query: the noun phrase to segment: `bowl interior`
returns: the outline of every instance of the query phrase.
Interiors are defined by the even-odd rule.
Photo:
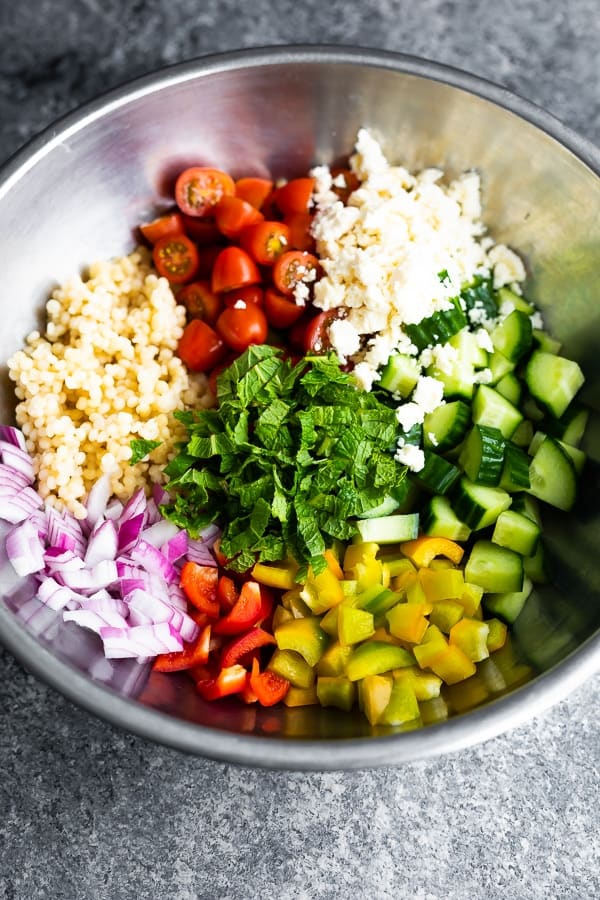
[[[0,360],[6,360],[40,319],[46,297],[54,285],[91,262],[134,248],[136,225],[170,203],[174,176],[188,164],[213,164],[238,174],[299,175],[316,163],[330,163],[347,155],[361,125],[378,135],[389,158],[412,168],[438,165],[452,175],[473,167],[482,173],[486,222],[496,240],[508,243],[524,256],[529,271],[528,295],[540,306],[549,329],[563,342],[564,353],[579,360],[587,378],[583,399],[597,409],[600,387],[598,274],[600,178],[576,155],[536,125],[471,90],[473,83],[455,73],[404,61],[298,52],[285,55],[257,53],[223,61],[183,66],[116,93],[46,136],[9,167],[0,189],[0,244],[4,249],[1,282],[5,317],[0,338]],[[17,619],[22,629],[69,666],[112,691],[181,720],[233,733],[292,738],[352,738],[371,733],[362,718],[322,709],[258,711],[231,703],[203,704],[186,679],[152,675],[135,663],[104,661],[94,636],[62,623],[55,613],[32,616],[31,585],[15,579],[2,559],[3,621]],[[594,413],[584,448],[589,456],[579,503],[571,515],[546,515],[546,537],[551,565],[551,583],[533,593],[514,630],[523,655],[539,674],[556,666],[596,631],[600,621],[600,536],[598,468],[600,445],[597,419]],[[4,366],[0,420],[10,420],[14,405]],[[197,740],[194,750],[204,752],[204,731],[196,728]],[[481,86],[480,93],[502,100],[502,92]],[[159,724],[148,729],[160,740]]]

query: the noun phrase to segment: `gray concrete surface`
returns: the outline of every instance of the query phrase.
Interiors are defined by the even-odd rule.
[[[5,652],[0,652],[0,897],[9,900],[91,900],[170,897],[179,900],[244,900],[255,897],[438,900],[590,898],[600,896],[598,786],[600,762],[599,677],[541,719],[482,746],[431,762],[380,771],[308,775],[252,771],[187,757],[121,733],[77,709],[27,675]],[[374,0],[319,3],[213,0],[35,0],[19,5],[0,0],[0,161],[56,117],[107,88],[159,66],[217,50],[272,43],[329,42],[381,47],[435,58],[498,81],[543,106],[594,141],[600,142],[600,23],[597,0],[497,0],[493,4],[471,0]]]

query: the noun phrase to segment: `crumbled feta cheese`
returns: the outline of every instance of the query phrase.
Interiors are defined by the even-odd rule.
[[[491,382],[493,376],[491,371],[488,367],[483,369],[475,372],[473,376],[473,382],[477,384],[486,384]]]
[[[403,404],[396,409],[396,417],[404,432],[410,431],[414,426],[423,422],[424,418],[424,411],[416,402],[408,402]]]
[[[494,346],[492,342],[491,338],[488,332],[485,328],[479,328],[474,333],[478,346],[482,349],[493,354],[494,350]]]
[[[241,299],[237,299],[233,305],[234,310],[235,309],[246,309],[247,305],[245,301]]]
[[[523,263],[519,256],[503,244],[498,244],[491,248],[488,254],[489,261],[493,268],[493,284],[495,289],[514,282],[519,282],[525,280],[526,274]]]
[[[404,444],[403,446],[399,446],[395,454],[395,459],[400,463],[406,466],[413,472],[419,472],[424,468],[425,462],[424,451],[420,448],[411,444]]]
[[[293,293],[295,304],[298,306],[304,307],[310,295],[310,291],[308,286],[305,281],[298,281],[295,286]]]
[[[532,314],[531,319],[531,324],[533,329],[540,330],[544,330],[544,323],[543,318],[540,312],[537,311]]]
[[[330,341],[334,350],[342,362],[346,361],[347,357],[357,353],[360,347],[360,335],[354,326],[346,319],[336,319],[330,324],[328,332]]]
[[[458,350],[449,343],[444,345],[436,345],[431,348],[432,362],[441,373],[447,374],[451,374],[455,363],[458,357]]]
[[[360,362],[353,368],[353,376],[359,387],[366,391],[370,391],[374,382],[380,378],[375,368],[365,362]]]
[[[436,447],[437,445],[438,447],[438,440],[436,436],[433,432],[427,432],[427,437],[432,446]]]
[[[431,413],[443,403],[443,398],[444,386],[442,382],[430,376],[420,376],[412,396],[412,401],[420,407],[424,414]]]

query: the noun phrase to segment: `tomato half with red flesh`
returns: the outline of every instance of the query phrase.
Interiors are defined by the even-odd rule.
[[[241,198],[225,196],[214,208],[215,222],[221,233],[230,239],[236,238],[245,227],[261,222],[263,218],[263,214],[251,204]]]
[[[216,329],[226,344],[232,349],[241,353],[253,344],[262,344],[266,341],[268,333],[268,320],[260,307],[254,304],[247,304],[239,299],[234,306],[226,309],[220,314],[216,324]]]
[[[184,305],[190,318],[199,318],[211,325],[215,323],[223,307],[222,299],[212,291],[208,281],[199,281],[188,284],[177,294],[177,302]]]
[[[256,305],[262,307],[264,303],[264,297],[265,293],[262,287],[258,285],[250,285],[227,293],[223,295],[223,300],[225,307],[234,307],[240,300],[246,304]]]
[[[225,347],[222,339],[216,331],[202,319],[193,319],[186,326],[178,345],[177,354],[191,372],[210,372],[221,360],[225,354]]]
[[[175,212],[158,217],[151,222],[140,225],[140,230],[148,242],[153,245],[162,238],[169,237],[184,233],[185,229],[182,214]]]
[[[175,284],[190,282],[197,274],[200,260],[198,250],[193,242],[184,233],[172,236],[166,236],[158,240],[154,246],[152,255],[155,266],[160,275],[166,277],[171,282]]]
[[[244,177],[239,179],[235,183],[235,195],[241,199],[249,203],[257,209],[261,209],[265,201],[271,194],[273,187],[273,182],[268,179],[257,177]]]
[[[200,248],[200,261],[197,274],[197,278],[202,280],[211,279],[215,261],[224,249],[223,245],[209,245]]]
[[[175,187],[175,198],[178,206],[185,215],[196,217],[201,217],[211,214],[214,206],[225,196],[233,196],[235,192],[234,180],[227,173],[214,167],[189,167],[181,173],[177,179]]]
[[[278,258],[290,247],[290,230],[286,224],[275,221],[265,221],[258,224],[251,225],[243,230],[239,237],[241,246],[261,265],[273,265]]]
[[[332,322],[337,319],[345,318],[347,314],[346,310],[341,308],[337,308],[322,312],[317,315],[307,323],[303,337],[303,348],[306,353],[311,352],[319,354],[323,354],[333,348],[329,337],[329,328]]]
[[[264,309],[269,323],[276,329],[285,329],[289,328],[297,322],[304,313],[304,307],[293,302],[290,298],[271,288],[265,291],[265,298]]]
[[[311,177],[304,177],[291,180],[276,190],[274,196],[274,201],[284,216],[298,213],[307,212],[311,204],[314,187],[314,179]]]
[[[277,260],[273,268],[273,281],[276,288],[283,294],[289,296],[293,296],[298,286],[302,283],[309,285],[317,279],[319,270],[319,263],[316,256],[304,251],[293,250],[282,254]]]
[[[255,262],[245,251],[238,247],[231,246],[223,249],[216,258],[213,265],[211,284],[212,289],[217,293],[231,291],[247,285],[260,283],[262,279],[260,272]]]
[[[312,252],[315,245],[315,241],[310,232],[312,221],[311,214],[307,213],[296,213],[285,217],[285,222],[290,232],[290,249],[294,249]]]

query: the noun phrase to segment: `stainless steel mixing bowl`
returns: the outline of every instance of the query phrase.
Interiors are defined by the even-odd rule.
[[[411,167],[437,164],[453,175],[473,166],[482,172],[486,220],[497,240],[507,242],[524,254],[530,274],[529,295],[539,304],[552,331],[564,342],[565,353],[579,359],[587,377],[585,400],[595,409],[600,395],[600,153],[547,114],[501,88],[464,73],[418,59],[372,51],[312,47],[257,50],[188,62],[134,82],[71,114],[37,138],[4,167],[0,181],[1,298],[3,313],[0,359],[6,360],[38,320],[47,294],[57,282],[96,259],[122,253],[133,246],[135,225],[169,202],[174,173],[191,163],[204,162],[241,174],[297,175],[316,162],[330,162],[349,153],[359,126],[367,126],[380,137],[388,156]],[[441,724],[385,736],[371,734],[362,718],[327,710],[298,711],[249,709],[235,703],[204,704],[184,677],[152,676],[137,663],[104,661],[92,634],[61,624],[59,615],[32,608],[31,584],[18,582],[4,559],[0,563],[4,601],[0,603],[0,631],[3,642],[29,670],[79,704],[127,730],[194,753],[252,765],[316,769],[396,763],[456,749],[487,738],[531,718],[581,684],[600,668],[600,495],[598,481],[599,429],[594,415],[585,448],[590,455],[579,503],[572,516],[547,516],[547,540],[554,581],[528,602],[514,629],[521,651],[538,673],[531,682],[502,697]],[[0,421],[10,420],[13,404],[5,372]]]

